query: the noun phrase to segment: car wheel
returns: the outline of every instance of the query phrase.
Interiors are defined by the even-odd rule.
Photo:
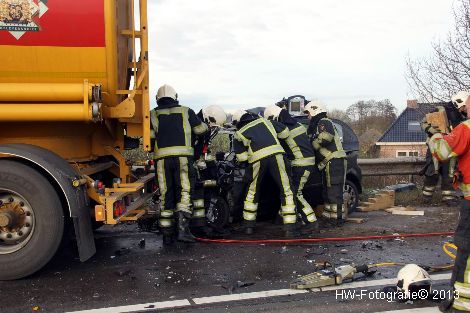
[[[349,180],[345,180],[344,191],[344,198],[348,197],[347,204],[349,214],[350,213],[354,212],[356,209],[358,205],[359,199],[359,194],[358,189],[355,183]]]
[[[206,210],[206,217],[209,224],[217,228],[223,228],[228,225],[230,216],[230,209],[228,204],[223,198],[218,196],[211,199],[209,206]]]

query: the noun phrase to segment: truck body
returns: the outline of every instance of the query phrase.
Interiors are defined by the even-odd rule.
[[[146,150],[150,150],[147,0],[0,0],[0,152],[0,280],[20,278],[34,273],[46,264],[55,253],[68,226],[74,230],[80,257],[83,262],[95,253],[92,226],[97,223],[114,224],[124,221],[134,221],[146,213],[145,204],[155,190],[153,173],[138,179],[133,176],[121,151],[141,145]]]

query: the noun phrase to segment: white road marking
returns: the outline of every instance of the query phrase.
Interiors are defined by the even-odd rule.
[[[70,312],[67,313],[126,313],[140,311],[146,311],[158,309],[172,308],[189,306],[192,304],[186,299],[182,299],[184,300],[179,300],[159,302],[150,303],[133,305],[114,307],[86,310]]]
[[[315,292],[331,291],[345,289],[363,288],[396,284],[396,278],[385,279],[346,283],[342,285],[305,290],[285,289],[273,290],[245,293],[226,295],[203,297],[190,299],[197,305],[204,304],[210,304],[223,302],[255,299],[281,296],[285,296]],[[67,313],[127,313],[140,311],[191,306],[190,301],[186,299],[180,300],[158,302],[134,305],[104,308],[70,312]],[[401,310],[382,312],[381,313],[428,313],[440,312],[433,309],[435,308],[423,308],[421,309],[415,309]],[[452,277],[450,273],[431,275],[432,281],[448,280]]]
[[[377,313],[440,313],[440,310],[437,308],[439,307],[427,307],[423,308],[410,309],[396,310],[390,311],[376,312]]]
[[[197,304],[205,304],[232,301],[244,300],[262,298],[280,296],[294,295],[297,294],[308,293],[308,291],[306,290],[282,289],[278,290],[273,290],[256,292],[236,294],[216,296],[197,298],[191,299]]]

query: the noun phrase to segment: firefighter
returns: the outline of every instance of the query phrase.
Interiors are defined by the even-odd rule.
[[[193,208],[193,214],[190,224],[192,233],[201,236],[207,236],[211,237],[215,235],[213,229],[207,226],[205,203],[205,196],[203,182],[203,173],[212,169],[216,173],[211,172],[211,177],[217,177],[217,166],[215,158],[211,154],[208,146],[214,129],[224,126],[227,117],[222,107],[215,105],[211,105],[203,108],[197,115],[212,129],[203,136],[199,136],[195,145],[195,162],[194,166],[196,171],[196,181],[192,198]]]
[[[193,190],[195,175],[193,164],[193,135],[202,135],[207,132],[208,128],[196,115],[192,109],[179,105],[177,93],[172,86],[164,85],[158,89],[156,98],[158,106],[150,113],[155,142],[154,156],[156,160],[156,172],[160,193],[161,208],[159,224],[162,230],[164,243],[169,244],[173,241],[174,226],[173,221],[175,212],[177,221],[177,240],[185,242],[195,242],[195,238],[191,233],[188,226],[192,213],[191,195]]]
[[[282,109],[275,104],[266,108],[264,112],[264,117],[275,122],[279,122],[286,126],[289,130],[289,135],[286,139],[280,140],[281,144],[286,152],[286,156],[290,161],[292,176],[291,175],[292,188],[297,200],[297,207],[302,220],[305,225],[302,229],[302,234],[307,234],[318,229],[318,223],[314,212],[311,206],[306,200],[303,195],[303,190],[305,186],[309,184],[312,180],[313,175],[319,174],[318,170],[315,166],[315,153],[306,132],[305,126],[299,123],[290,115],[286,109]]]
[[[284,139],[289,136],[289,132],[286,127],[278,123],[274,125],[267,120],[257,115],[244,111],[238,111],[233,116],[232,122],[238,129],[234,136],[234,148],[237,159],[241,167],[248,167],[247,176],[250,182],[244,203],[243,216],[245,223],[245,232],[248,234],[253,234],[255,226],[259,199],[260,197],[260,188],[264,175],[269,174],[279,188],[281,200],[281,212],[284,225],[285,237],[296,237],[296,208],[288,174],[285,163],[284,156],[284,151],[278,139]]]
[[[313,147],[315,151],[315,157],[317,166],[321,173],[322,178],[323,194],[325,205],[323,216],[330,219],[336,219],[337,226],[344,222],[346,208],[343,209],[343,193],[345,181],[346,167],[346,155],[343,149],[341,141],[333,122],[327,118],[326,110],[322,104],[315,101],[311,101],[305,106],[304,113],[308,114],[308,118],[310,119],[308,132],[311,137]]]
[[[440,162],[444,162],[455,156],[458,158],[458,167],[454,177],[454,186],[459,188],[462,192],[464,196],[461,204],[459,220],[454,236],[454,243],[458,247],[457,254],[453,270],[451,281],[455,290],[459,296],[448,302],[440,306],[441,311],[446,312],[466,312],[470,311],[470,277],[468,274],[470,271],[470,120],[467,119],[452,130],[450,134],[434,133],[429,140],[429,147],[434,158]],[[470,112],[470,94],[467,92],[460,92],[452,97],[452,101],[460,111],[468,116],[468,112]]]
[[[456,158],[451,158],[448,163],[440,164],[433,159],[428,145],[426,156],[426,164],[420,174],[424,175],[424,184],[422,193],[426,202],[430,202],[437,186],[440,178],[441,178],[441,190],[442,200],[447,203],[450,203],[455,200],[455,194],[452,185],[452,180],[456,165]],[[420,124],[422,128],[430,138],[434,133],[441,132],[441,130],[427,122],[425,116]],[[445,107],[439,106],[436,110],[445,111]],[[450,120],[448,124],[456,126],[460,123],[460,121],[454,124]]]

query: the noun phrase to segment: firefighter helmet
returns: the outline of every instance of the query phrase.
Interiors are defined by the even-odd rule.
[[[168,85],[165,84],[158,89],[156,98],[158,102],[159,99],[167,97],[173,99],[173,100],[177,100],[178,96],[175,90],[172,86]]]
[[[469,93],[465,91],[459,91],[459,92],[452,96],[451,99],[452,103],[458,107],[459,109],[464,106],[465,106],[467,100],[470,95],[470,93]]]
[[[326,109],[323,104],[318,101],[311,101],[306,105],[304,109],[304,113],[309,113],[311,117],[313,117],[321,113],[325,113],[326,111]]]
[[[281,111],[282,111],[282,108],[281,108],[276,105],[267,106],[264,112],[264,117],[267,119],[277,120]]]
[[[428,273],[422,268],[415,264],[408,264],[399,270],[397,277],[398,279],[397,287],[398,291],[408,294],[411,292],[416,292],[421,289],[426,289],[430,290],[432,283],[432,281]]]
[[[207,123],[211,126],[222,126],[225,124],[227,117],[225,112],[221,106],[215,105],[211,105],[202,109],[202,112],[204,120]]]
[[[247,113],[247,112],[248,111],[239,109],[240,110],[235,111],[232,116],[232,123],[233,125],[237,125],[243,115]]]

